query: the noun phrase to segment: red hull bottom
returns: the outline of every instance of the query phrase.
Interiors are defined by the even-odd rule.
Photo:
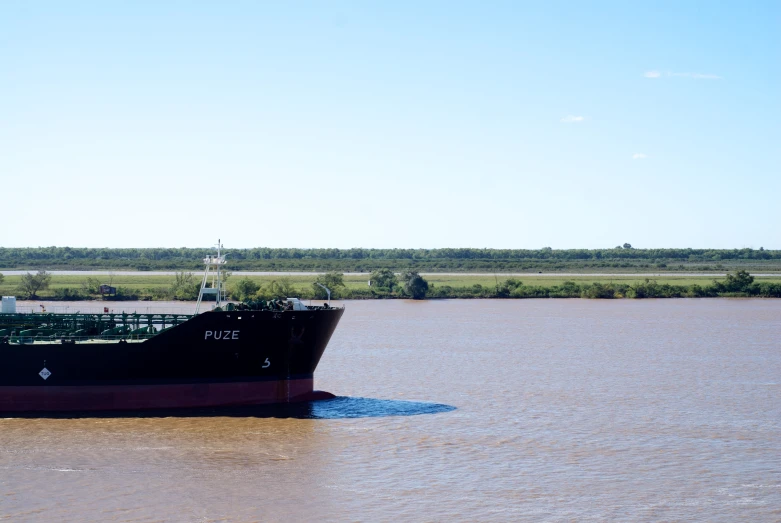
[[[335,397],[328,393],[313,390],[313,378],[252,382],[148,385],[66,386],[0,386],[0,412],[47,412],[99,410],[104,411],[239,406],[309,401]]]

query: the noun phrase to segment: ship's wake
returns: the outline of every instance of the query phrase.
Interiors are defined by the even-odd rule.
[[[290,418],[301,419],[346,419],[439,414],[454,411],[456,407],[444,404],[416,401],[377,399],[373,398],[337,396],[332,398],[315,401],[285,404],[186,409],[163,409],[157,410],[106,412],[95,411],[89,412],[33,413],[14,413],[12,417],[19,418],[129,418],[204,417]]]
[[[356,397],[337,397],[332,399],[314,402],[308,405],[311,413],[310,418],[317,419],[336,419],[396,416],[410,416],[441,413],[453,411],[456,407],[443,404],[414,401],[391,400]]]

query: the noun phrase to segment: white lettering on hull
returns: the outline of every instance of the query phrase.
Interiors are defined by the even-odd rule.
[[[212,339],[215,340],[238,340],[240,331],[238,330],[233,330],[217,331],[205,330],[204,340]]]

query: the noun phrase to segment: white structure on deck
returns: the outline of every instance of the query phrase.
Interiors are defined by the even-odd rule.
[[[298,311],[302,311],[309,310],[307,306],[303,304],[300,299],[296,298],[288,298],[286,299],[287,303],[292,304],[292,306],[293,310]]]
[[[215,307],[220,307],[223,302],[226,301],[226,294],[225,283],[222,277],[222,268],[226,262],[225,256],[221,253],[223,246],[218,239],[217,250],[217,255],[208,255],[204,258],[205,270],[197,301],[195,314],[197,315],[204,295],[211,295],[215,296]]]

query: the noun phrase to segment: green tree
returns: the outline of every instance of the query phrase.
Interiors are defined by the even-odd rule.
[[[561,297],[566,298],[581,297],[581,290],[579,285],[573,281],[565,281],[556,289],[555,293],[551,294],[551,297]]]
[[[194,279],[193,273],[181,271],[176,273],[175,280],[171,288],[171,293],[175,299],[184,300],[194,300],[198,298],[199,290],[200,285]]]
[[[99,290],[100,286],[100,281],[96,278],[88,277],[82,282],[81,286],[84,293],[89,295],[93,294],[97,294],[101,291]]]
[[[623,248],[626,249],[630,249],[632,248],[631,244],[628,243],[624,243],[626,244],[623,244]]]
[[[1,272],[0,275],[0,283],[1,285],[4,279],[4,276]]]
[[[386,289],[392,293],[394,287],[398,285],[398,280],[395,274],[390,269],[384,268],[382,269],[376,270],[371,273],[370,278],[372,285],[382,289]]]
[[[233,286],[231,294],[239,300],[243,302],[251,300],[260,289],[260,285],[247,277],[241,279]]]
[[[739,270],[734,273],[727,274],[725,282],[714,282],[715,285],[721,288],[719,290],[723,292],[738,293],[750,292],[750,287],[754,281],[754,279],[746,270]]]
[[[277,290],[278,296],[283,298],[290,297],[296,297],[298,294],[295,288],[289,277],[282,277],[277,280]]]
[[[270,281],[267,286],[261,285],[255,295],[256,298],[261,299],[268,300],[280,298],[295,297],[300,297],[301,293],[293,284],[289,278],[285,277],[282,277],[275,280]]]
[[[17,289],[23,295],[29,299],[37,298],[37,292],[48,288],[51,281],[51,275],[44,270],[40,270],[35,274],[27,273],[21,277],[21,281]]]
[[[583,286],[581,290],[581,297],[593,299],[612,299],[616,297],[616,293],[613,284],[609,284],[596,282],[589,285]]]
[[[417,300],[425,298],[429,288],[428,282],[424,279],[415,271],[405,272],[402,277],[405,292],[413,298]]]
[[[509,297],[513,290],[514,290],[524,285],[522,282],[513,278],[509,278],[503,283],[497,286],[497,297]]]
[[[331,292],[331,297],[336,298],[340,297],[345,289],[345,285],[343,280],[343,276],[342,272],[333,271],[319,275],[318,276],[312,286],[315,299],[327,299],[327,293],[318,283],[328,288]]]

